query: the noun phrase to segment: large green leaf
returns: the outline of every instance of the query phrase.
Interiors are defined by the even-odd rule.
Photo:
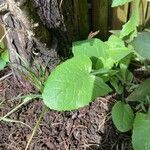
[[[141,83],[137,89],[131,93],[127,99],[129,101],[134,101],[145,102],[147,100],[147,96],[150,96],[150,78]]]
[[[135,38],[134,39],[132,43],[131,43],[137,53],[142,57],[146,59],[150,60],[150,32],[148,32],[144,31],[144,32],[137,34],[139,35]]]
[[[131,108],[128,104],[126,104],[123,102],[120,101],[116,103],[112,109],[112,118],[113,122],[118,130],[122,132],[126,132],[130,130],[131,129],[132,129],[133,122],[134,118],[134,116],[133,112]]]
[[[61,111],[64,110],[70,110],[77,109],[84,106],[89,104],[93,98],[97,97],[98,96],[102,96],[107,94],[112,91],[111,90],[108,85],[106,85],[102,79],[94,76],[95,75],[90,74],[91,70],[92,64],[91,60],[86,56],[77,56],[73,58],[68,60],[62,64],[57,67],[51,74],[46,82],[44,90],[42,95],[43,95],[44,102],[48,107],[52,109]]]
[[[137,113],[134,121],[133,128],[132,142],[134,150],[150,150],[150,117],[148,117],[148,114]]]
[[[133,34],[132,37],[134,37],[136,35],[137,31],[136,29],[139,24],[139,6],[140,0],[135,0],[134,3],[135,1],[134,10],[131,16],[131,17],[128,22],[124,25],[123,24],[123,28],[120,33],[120,38],[123,38],[127,36],[132,33]]]
[[[120,5],[125,5],[123,4],[128,3],[132,1],[133,0],[113,0],[112,5],[112,7],[116,7]]]
[[[123,41],[119,38],[113,35],[112,35],[107,42],[102,42],[101,40],[97,39],[92,39],[79,42],[74,43],[73,48],[73,52],[74,56],[76,56],[85,55],[89,57],[93,60],[94,57],[101,61],[103,63],[103,67],[109,69],[111,69],[113,67],[114,63],[118,63],[119,61],[125,57],[130,53],[133,52],[128,48],[126,48]],[[99,69],[100,68],[96,67],[93,68]],[[95,66],[95,64],[93,65]],[[98,66],[100,66],[99,64]]]
[[[73,49],[72,49],[74,56],[85,55],[86,55],[90,57],[94,57],[106,59],[108,56],[108,50],[110,48],[106,45],[108,44],[106,44],[100,40],[96,38],[92,38],[92,39],[81,41],[73,43]]]
[[[118,48],[110,49],[109,53],[110,51],[110,57],[116,62],[118,62],[122,59],[128,55],[132,52],[131,49],[124,47],[122,47]]]
[[[118,37],[114,35],[113,35],[111,36],[110,36],[107,42],[105,42],[109,47],[109,59],[110,57],[113,61],[111,62],[117,63],[127,56],[131,53],[134,52],[129,48],[125,47],[124,41],[122,40]],[[108,58],[104,61],[106,61],[106,64],[108,64]]]

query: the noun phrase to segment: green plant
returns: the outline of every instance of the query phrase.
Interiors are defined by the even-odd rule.
[[[98,39],[92,39],[74,43],[73,46],[73,51],[74,57],[68,60],[57,67],[51,74],[46,82],[45,87],[43,93],[43,99],[45,104],[50,108],[57,110],[70,110],[77,109],[84,106],[89,104],[89,102],[97,97],[106,95],[112,91],[110,87],[106,83],[111,76],[115,76],[119,70],[118,69],[119,64],[121,63],[123,58],[133,53],[132,49],[126,47],[123,41],[119,37],[112,35],[107,42],[103,42]]]
[[[44,75],[44,71],[37,68],[40,73],[38,77],[28,66],[28,64],[24,63],[24,67],[28,72],[27,80],[30,80],[42,94],[42,96],[29,97],[27,102],[36,97],[43,99],[44,103],[48,108],[60,111],[69,111],[83,107],[99,96],[104,96],[114,91],[120,96],[120,100],[114,106],[112,110],[112,119],[117,129],[122,132],[126,132],[133,129],[132,141],[134,150],[144,150],[150,149],[150,137],[149,133],[150,129],[149,125],[150,121],[150,111],[149,106],[150,98],[150,94],[149,90],[150,86],[150,78],[138,85],[134,84],[134,75],[129,68],[133,60],[140,63],[142,67],[144,62],[145,69],[149,71],[150,51],[149,52],[150,46],[149,42],[150,36],[150,32],[137,33],[137,28],[139,24],[139,6],[140,0],[134,0],[134,10],[128,22],[123,26],[122,30],[110,36],[108,41],[104,42],[99,39],[95,38],[73,43],[72,51],[74,56],[70,59],[64,62],[54,69],[44,84],[45,78],[43,79]],[[132,1],[130,0],[113,0],[112,6],[115,7]],[[18,108],[17,107],[0,119],[5,121],[7,117]],[[136,102],[141,109],[140,110],[133,106],[131,102]],[[27,146],[28,147],[38,125],[36,125],[32,135]],[[125,93],[130,93],[132,88],[136,88],[126,99]],[[19,107],[26,104],[25,100]],[[147,111],[146,114],[139,112],[141,111]]]
[[[3,70],[9,61],[9,55],[7,49],[5,47],[3,42],[1,40],[0,45],[0,70]]]
[[[134,74],[129,70],[129,66],[130,66],[133,60],[140,63],[143,68],[143,63],[148,72],[149,68],[149,62],[150,58],[149,55],[150,46],[149,42],[150,36],[150,32],[145,31],[140,33],[137,32],[137,28],[139,24],[139,8],[140,0],[134,0],[134,9],[130,18],[127,23],[123,26],[122,30],[113,35],[105,42],[95,38],[87,40],[74,43],[72,49],[74,57],[68,60],[57,67],[51,74],[46,81],[42,95],[45,105],[52,109],[61,111],[77,109],[84,106],[89,104],[93,99],[97,97],[106,95],[114,90],[121,96],[119,101],[115,104],[112,110],[112,119],[114,123],[118,130],[122,132],[126,132],[133,129],[132,142],[134,150],[144,150],[150,149],[150,137],[149,133],[150,129],[149,125],[150,119],[150,109],[147,114],[140,113],[134,106],[130,105],[130,100],[138,102],[141,107],[142,105],[142,111],[147,110],[147,106],[149,105],[149,98],[150,94],[149,89],[150,88],[149,79],[144,82],[137,87],[134,83]],[[130,0],[113,0],[112,6],[115,7],[127,3],[132,1]],[[132,88],[136,88],[127,99],[125,96],[125,92],[130,93]]]

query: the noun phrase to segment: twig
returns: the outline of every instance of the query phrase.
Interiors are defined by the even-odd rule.
[[[25,150],[27,150],[28,149],[31,142],[38,128],[42,118],[43,118],[44,114],[48,111],[48,109],[45,105],[40,116],[36,124],[35,123],[35,127],[34,127],[31,135],[26,146]]]
[[[20,104],[13,109],[5,115],[4,116],[0,118],[0,122],[1,121],[3,120],[16,111],[24,105],[31,101],[32,99],[33,98],[29,98],[27,99],[26,99]]]
[[[64,0],[61,0],[59,6],[59,8],[61,8],[63,1]]]
[[[1,43],[2,41],[8,33],[10,30],[9,28],[5,33],[0,40]]]
[[[0,106],[6,101],[4,100],[3,99],[0,103]]]
[[[12,75],[13,73],[12,72],[6,75],[1,78],[0,77],[0,81],[1,81]]]
[[[94,37],[98,34],[99,34],[100,31],[99,30],[95,32],[93,32],[91,31],[88,36],[88,39],[90,39]]]
[[[21,121],[7,118],[3,118],[3,121],[8,122],[15,123],[19,123],[31,129],[32,129],[29,125]],[[1,119],[1,118],[0,117],[0,119]]]

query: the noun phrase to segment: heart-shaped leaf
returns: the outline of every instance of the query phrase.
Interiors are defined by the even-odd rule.
[[[137,113],[134,121],[133,128],[132,142],[134,150],[150,150],[150,118],[148,114],[138,113]]]
[[[148,32],[144,31],[144,32],[137,34],[139,35],[135,38],[134,39],[131,44],[132,44],[132,45],[137,53],[142,57],[146,59],[150,60],[150,32]]]
[[[113,122],[118,130],[122,132],[126,132],[130,130],[131,129],[132,129],[133,122],[134,118],[134,115],[132,110],[130,106],[131,105],[126,104],[123,102],[120,101],[116,103],[112,109],[112,118]]]
[[[73,58],[68,60],[57,67],[51,74],[46,82],[43,93],[43,98],[45,105],[52,109],[61,111],[64,110],[74,110],[89,104],[92,100],[98,96],[102,96],[107,94],[112,91],[111,90],[107,84],[100,78],[94,76],[94,75],[90,74],[92,65],[92,63],[88,56],[77,56]]]

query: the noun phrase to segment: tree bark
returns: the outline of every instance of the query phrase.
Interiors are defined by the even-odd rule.
[[[31,67],[34,60],[37,64],[37,62],[41,65],[45,67],[48,61],[48,66],[50,70],[60,62],[60,58],[57,54],[58,41],[54,36],[52,40],[51,28],[58,28],[60,25],[58,19],[58,18],[62,21],[60,17],[60,15],[58,15],[57,9],[52,8],[54,12],[53,16],[50,16],[53,18],[48,18],[47,15],[49,10],[46,10],[44,1],[37,1],[35,0],[34,3],[32,1],[26,0],[19,1],[17,0],[16,1],[10,0],[0,0],[0,20],[1,24],[5,27],[6,31],[6,36],[7,46],[9,51],[10,57],[10,61],[12,65],[15,65],[15,68],[12,69],[14,73],[14,74],[17,78],[21,79],[20,74],[20,70],[25,71],[22,66],[27,64]],[[40,4],[41,5],[43,4],[44,9],[40,9]],[[46,16],[42,16],[41,14],[45,14],[45,10],[47,12]],[[39,9],[39,11],[37,14],[35,9]],[[56,5],[56,3],[52,3],[52,5]],[[36,4],[34,8],[33,4]]]
[[[85,5],[77,0],[64,0],[66,1],[58,0],[0,0],[0,21],[6,29],[7,35],[6,33],[7,46],[9,51],[11,64],[15,64],[15,69],[13,68],[14,74],[20,79],[20,73],[21,68],[23,73],[24,71],[21,66],[27,63],[30,67],[34,66],[33,62],[38,62],[39,65],[46,67],[47,63],[50,71],[60,62],[60,56],[66,57],[70,55],[71,51],[70,52],[72,42],[77,40],[87,38],[89,30],[88,25],[87,11],[87,7],[83,7]],[[87,0],[83,0],[85,1],[87,6]],[[81,16],[81,18],[78,17]]]

